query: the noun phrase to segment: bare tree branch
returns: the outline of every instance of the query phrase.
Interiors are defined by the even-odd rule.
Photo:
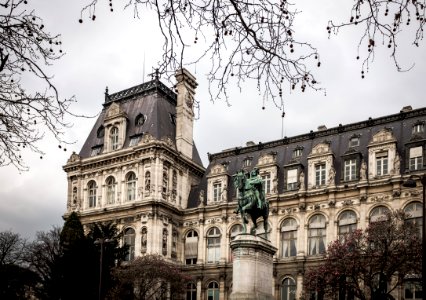
[[[28,169],[21,154],[24,148],[39,154],[42,159],[44,152],[39,148],[38,143],[44,136],[46,130],[56,138],[59,143],[70,143],[63,139],[64,129],[71,126],[65,120],[65,116],[77,116],[69,110],[71,104],[75,101],[74,97],[67,99],[60,98],[59,94],[50,77],[44,70],[63,55],[60,35],[52,35],[45,30],[42,19],[33,12],[26,9],[27,0],[10,0],[0,2],[0,166],[13,165],[20,171]],[[30,91],[26,89],[26,82],[35,82],[41,86],[37,91]]]

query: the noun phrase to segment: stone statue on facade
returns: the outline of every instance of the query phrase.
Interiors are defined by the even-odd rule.
[[[255,168],[250,173],[246,173],[242,170],[232,176],[235,188],[238,190],[238,206],[236,213],[241,213],[243,221],[243,233],[247,233],[247,228],[248,220],[247,215],[250,216],[253,223],[253,226],[250,231],[251,234],[255,234],[257,227],[257,220],[259,217],[263,217],[264,230],[266,239],[269,209],[269,204],[265,197],[262,178],[259,175],[259,171]]]
[[[203,207],[204,205],[204,190],[200,190],[199,195],[198,201],[198,205],[199,207]]]
[[[394,163],[393,174],[398,175],[400,172],[400,157],[397,153],[394,160]]]
[[[333,166],[331,166],[329,172],[329,185],[334,185],[335,183],[335,176],[336,172]]]
[[[299,189],[303,191],[304,189],[305,191],[305,175],[303,171],[301,171],[299,177]]]
[[[367,166],[364,160],[363,159],[360,167],[360,179],[362,180],[366,180],[366,174]]]

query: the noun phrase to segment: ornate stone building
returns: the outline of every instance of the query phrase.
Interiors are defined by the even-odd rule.
[[[79,154],[73,153],[64,168],[68,181],[67,213],[78,211],[83,224],[102,221],[115,221],[124,233],[123,241],[130,245],[129,260],[146,253],[159,253],[169,260],[182,265],[194,280],[188,284],[186,299],[227,299],[232,291],[232,259],[228,243],[242,230],[240,218],[234,214],[237,195],[232,183],[232,175],[241,169],[258,168],[264,181],[265,192],[270,203],[269,238],[278,251],[274,257],[273,292],[276,299],[297,299],[301,296],[304,271],[321,260],[328,243],[356,228],[363,228],[389,210],[403,209],[422,226],[422,199],[421,188],[404,188],[401,183],[413,174],[425,174],[426,136],[426,108],[414,110],[407,106],[395,114],[328,129],[322,126],[317,131],[266,143],[252,144],[209,155],[209,165],[204,168],[193,140],[193,102],[197,84],[195,78],[185,70],[177,71],[175,91],[170,90],[157,79],[114,94],[105,93],[104,107]],[[415,285],[409,283],[395,292],[396,299],[415,299]]]

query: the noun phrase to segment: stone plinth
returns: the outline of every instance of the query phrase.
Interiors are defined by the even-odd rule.
[[[230,296],[230,300],[272,300],[273,278],[273,256],[277,250],[269,241],[260,237],[247,234],[240,234],[230,244],[233,257],[233,279],[232,292]]]

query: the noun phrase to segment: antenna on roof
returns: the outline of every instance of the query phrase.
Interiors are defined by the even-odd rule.
[[[143,66],[143,77],[142,80],[143,78],[142,83],[146,82],[145,81],[145,51],[144,51]]]

